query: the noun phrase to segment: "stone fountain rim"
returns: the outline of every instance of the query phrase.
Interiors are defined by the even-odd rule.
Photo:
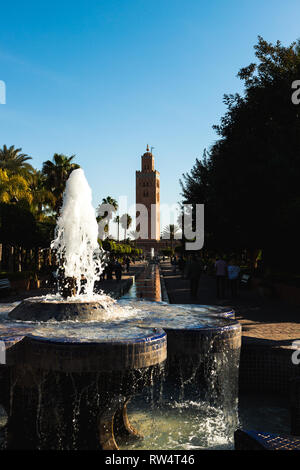
[[[127,338],[116,340],[105,340],[101,339],[98,341],[94,339],[89,341],[90,340],[84,339],[83,341],[79,341],[72,337],[68,338],[60,338],[35,335],[31,333],[24,335],[24,340],[25,338],[30,341],[48,343],[46,344],[53,343],[56,345],[77,345],[81,347],[88,346],[97,347],[106,346],[117,347],[118,345],[123,346],[127,344],[132,345],[138,343],[149,343],[161,340],[166,337],[166,333],[163,328],[150,327],[146,328],[150,331],[151,329],[152,336],[151,334],[141,338]]]
[[[170,326],[166,326],[162,324],[158,327],[158,326],[154,324],[144,325],[145,328],[149,327],[150,328],[161,328],[165,331],[178,332],[182,332],[184,331],[189,332],[199,333],[203,334],[227,332],[229,331],[240,330],[242,329],[241,325],[237,320],[229,318],[223,317],[219,317],[220,319],[229,324],[227,324],[220,326],[207,326],[203,327],[191,326],[192,327],[186,326],[181,328],[177,326],[175,327]],[[143,325],[136,324],[135,326],[143,327]],[[217,317],[212,315],[213,319]]]

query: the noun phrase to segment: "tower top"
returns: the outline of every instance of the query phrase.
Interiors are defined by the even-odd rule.
[[[145,154],[144,152],[143,156],[152,157],[152,148],[153,148],[155,147],[151,147],[151,151],[150,149],[148,144],[147,143]]]
[[[149,146],[147,143],[146,152],[141,156],[142,164],[142,172],[156,171],[154,169],[154,157],[150,150],[149,151]]]

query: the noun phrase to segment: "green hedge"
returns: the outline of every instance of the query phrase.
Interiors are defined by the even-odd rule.
[[[142,249],[135,248],[128,244],[124,243],[119,243],[109,239],[104,239],[106,240],[99,240],[99,244],[104,250],[117,255],[133,255],[137,256],[142,255],[143,251]]]

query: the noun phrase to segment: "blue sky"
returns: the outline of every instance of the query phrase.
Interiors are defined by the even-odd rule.
[[[95,207],[107,194],[116,197],[126,194],[132,204],[135,196],[135,170],[140,168],[140,157],[148,144],[155,147],[156,166],[161,174],[161,202],[175,204],[180,198],[179,179],[182,173],[190,170],[197,157],[201,157],[204,148],[210,146],[217,137],[211,126],[217,123],[225,110],[222,100],[223,94],[241,91],[241,82],[235,77],[240,68],[249,64],[254,58],[253,47],[259,35],[272,42],[280,39],[285,45],[300,37],[299,19],[300,5],[298,1],[260,0],[213,0],[209,2],[198,0],[117,0],[53,1],[19,1],[2,3],[0,37],[0,79],[7,83],[7,104],[0,106],[0,144],[15,145],[33,157],[33,165],[40,169],[43,161],[52,158],[54,152],[77,155],[76,161],[83,167],[92,189]]]

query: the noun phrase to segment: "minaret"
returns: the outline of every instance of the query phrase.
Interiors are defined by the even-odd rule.
[[[148,240],[156,241],[160,241],[160,175],[154,166],[154,155],[150,152],[148,144],[145,152],[141,157],[141,171],[136,171],[136,204],[144,204],[148,211]],[[153,221],[152,224],[152,234],[151,231],[151,216]],[[137,231],[140,229],[137,226]]]

